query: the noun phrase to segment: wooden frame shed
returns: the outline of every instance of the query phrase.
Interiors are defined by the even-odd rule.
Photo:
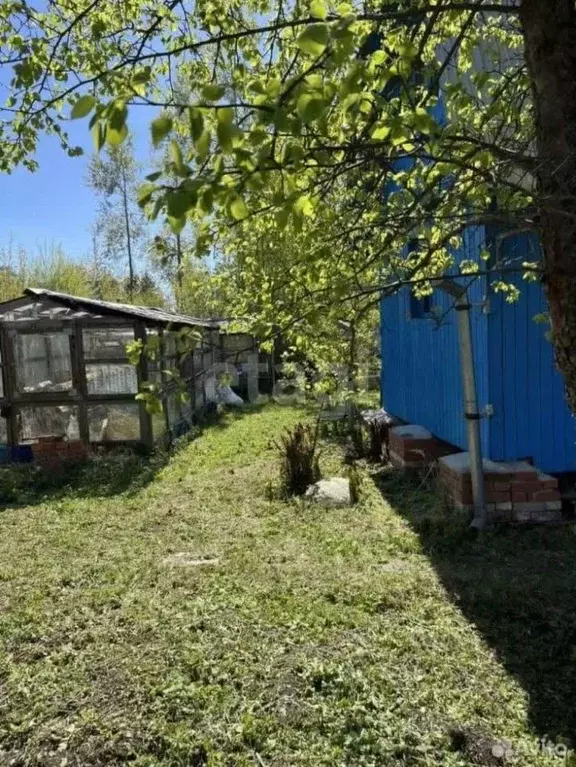
[[[204,391],[201,373],[222,359],[221,322],[178,314],[161,309],[141,307],[72,296],[47,290],[30,288],[20,298],[0,304],[0,447],[13,452],[47,439],[81,440],[84,444],[141,443],[149,446],[191,421],[193,412],[204,404]],[[145,342],[152,335],[158,336],[160,353],[157,360],[142,359],[136,368],[127,360],[126,345],[137,338]],[[136,395],[146,381],[162,383],[163,412],[151,416]],[[176,337],[181,328],[192,328],[201,334],[202,341],[193,352],[180,360],[176,350]],[[179,367],[189,389],[189,402],[182,404],[177,384],[171,385],[165,370]]]

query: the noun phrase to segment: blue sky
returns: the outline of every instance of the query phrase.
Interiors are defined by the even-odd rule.
[[[85,154],[81,157],[71,158],[62,150],[56,137],[43,135],[40,139],[36,157],[41,167],[34,173],[19,167],[10,174],[0,174],[0,249],[11,240],[14,248],[22,246],[32,255],[37,255],[40,246],[53,244],[61,244],[66,253],[75,258],[83,258],[90,250],[90,226],[96,213],[96,200],[93,191],[85,185],[86,170],[93,148],[88,126],[88,118],[66,123],[72,144],[83,147]],[[129,119],[130,128],[134,131],[136,154],[146,170],[150,165],[149,123],[156,111],[146,108],[138,108],[131,111]]]

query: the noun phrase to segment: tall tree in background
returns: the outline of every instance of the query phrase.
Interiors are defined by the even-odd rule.
[[[87,184],[95,191],[99,198],[99,206],[94,234],[101,242],[100,249],[109,267],[122,258],[125,252],[128,260],[128,293],[131,298],[135,290],[135,267],[139,256],[144,235],[144,220],[141,212],[136,203],[136,191],[139,183],[138,168],[130,140],[120,145],[108,145],[105,152],[92,158],[88,168]]]
[[[175,297],[177,309],[180,307],[184,273],[186,269],[185,261],[192,248],[191,243],[179,232],[174,232],[168,227],[164,227],[160,233],[154,236],[150,244],[149,251],[150,259],[160,272],[171,284]]]
[[[576,13],[574,0],[390,0],[331,3],[321,0],[286,4],[275,0],[247,0],[232,7],[223,0],[190,5],[183,0],[162,0],[151,14],[149,0],[52,2],[46,12],[30,9],[28,2],[0,5],[0,57],[13,67],[10,99],[0,125],[0,166],[7,169],[21,161],[31,166],[39,130],[55,131],[72,153],[58,117],[67,102],[74,118],[90,115],[96,146],[120,144],[126,137],[130,105],[152,104],[163,110],[151,125],[153,142],[171,141],[171,156],[160,173],[153,174],[139,194],[151,217],[164,216],[175,232],[195,220],[198,248],[211,249],[229,226],[242,238],[256,225],[266,235],[278,229],[305,234],[304,253],[314,254],[319,245],[341,254],[345,280],[318,279],[307,295],[320,307],[409,281],[422,291],[448,272],[479,272],[479,264],[459,263],[456,254],[466,224],[491,224],[505,231],[536,230],[543,244],[543,263],[525,267],[522,262],[497,266],[545,275],[557,361],[565,377],[570,404],[576,413],[576,259],[574,173],[576,142]],[[191,87],[185,99],[171,86],[173,74]],[[352,269],[346,260],[348,253],[362,253],[365,266]],[[182,131],[178,115],[184,115],[188,139],[186,151],[175,132]],[[309,258],[308,278],[319,268],[316,257]],[[404,246],[409,239],[418,245],[407,253]],[[372,280],[375,263],[385,268]]]

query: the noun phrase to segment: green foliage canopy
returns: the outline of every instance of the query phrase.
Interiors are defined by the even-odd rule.
[[[374,297],[385,283],[412,280],[420,293],[431,290],[429,280],[452,270],[479,271],[454,259],[465,223],[495,221],[515,230],[533,225],[524,212],[534,199],[530,146],[533,133],[529,83],[521,53],[522,39],[515,7],[485,2],[386,2],[375,4],[255,0],[204,0],[191,6],[179,0],[166,0],[151,7],[146,0],[79,0],[72,4],[55,1],[44,12],[17,1],[0,6],[0,55],[13,69],[11,92],[0,128],[5,171],[22,161],[32,167],[38,131],[56,132],[71,154],[65,128],[67,118],[88,119],[96,147],[121,144],[127,135],[131,111],[146,104],[159,110],[150,125],[154,146],[170,145],[161,168],[149,175],[137,198],[152,220],[162,216],[177,234],[192,224],[199,254],[219,247],[242,263],[243,297],[259,293],[258,313],[267,323],[276,312],[290,326],[297,303],[311,313]],[[291,284],[282,304],[264,276],[283,236],[291,245],[278,260]],[[408,255],[403,247],[409,238],[418,245]]]

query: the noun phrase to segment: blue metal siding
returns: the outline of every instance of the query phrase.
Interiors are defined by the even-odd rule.
[[[382,301],[382,405],[391,413],[409,422],[423,425],[438,437],[466,450],[466,429],[463,413],[462,384],[455,313],[451,308],[453,299],[439,289],[434,292],[431,303],[434,311],[444,316],[440,326],[435,320],[423,318],[412,319],[410,312],[410,292],[407,288]],[[479,403],[481,408],[488,402],[489,380],[488,357],[487,319],[482,307],[485,296],[485,280],[477,279],[470,289],[470,296],[474,306],[472,312],[472,330]],[[465,258],[472,258],[484,243],[483,228],[470,228],[465,236]],[[488,446],[488,422],[485,418],[481,424],[484,449]]]
[[[546,337],[548,326],[534,322],[534,316],[546,311],[545,296],[540,285],[523,281],[520,274],[505,278],[519,287],[521,295],[517,303],[509,304],[501,293],[491,295],[488,325],[490,372],[490,395],[495,414],[490,420],[490,457],[497,461],[529,457],[544,471],[561,472],[576,469],[575,424],[565,400],[563,380],[554,363],[552,345]],[[539,256],[539,244],[534,235],[517,235],[503,240],[498,256],[506,262],[535,261]]]
[[[494,460],[508,460],[530,457],[544,471],[558,472],[576,470],[575,424],[565,401],[563,381],[554,364],[552,347],[546,336],[547,326],[533,322],[534,315],[547,311],[541,285],[523,282],[520,274],[506,280],[520,286],[521,296],[517,303],[508,305],[503,294],[490,293],[489,314],[484,314],[485,281],[479,278],[471,287],[473,339],[479,406],[493,405],[494,415],[481,421],[483,448],[486,455]],[[382,401],[387,410],[407,421],[424,425],[439,437],[462,448],[467,449],[463,409],[461,376],[455,311],[450,311],[451,299],[439,290],[434,292],[431,305],[447,315],[440,326],[431,319],[412,319],[410,313],[410,292],[405,288],[396,295],[382,301]],[[531,261],[538,259],[538,243],[534,237],[518,235],[502,241],[499,257],[506,260]],[[475,258],[484,242],[484,230],[476,228],[465,232],[463,257]]]

